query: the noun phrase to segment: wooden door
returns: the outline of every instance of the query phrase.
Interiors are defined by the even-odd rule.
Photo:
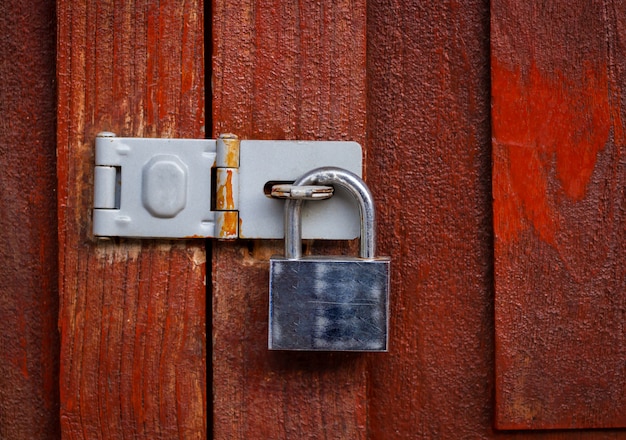
[[[10,237],[2,242],[3,313],[0,391],[0,438],[61,438],[372,439],[443,438],[624,439],[626,364],[624,338],[625,266],[623,133],[626,9],[621,2],[494,2],[475,0],[440,2],[366,0],[314,1],[134,1],[58,0],[57,4],[42,0],[30,9],[15,1],[0,6],[7,51],[1,52],[3,116],[0,182],[6,215],[0,220]],[[393,256],[390,352],[385,354],[277,353],[266,350],[268,258],[281,250],[281,241],[220,242],[116,239],[96,240],[90,231],[94,136],[104,130],[127,136],[198,138],[228,132],[255,139],[351,139],[365,146],[365,175],[378,203],[379,253]],[[355,243],[306,242],[306,252],[335,253],[354,251]],[[50,44],[57,18],[56,65]],[[56,129],[57,169],[50,139]],[[48,92],[56,71],[57,94]],[[54,202],[58,196],[58,238]]]
[[[214,134],[232,130],[246,137],[365,138],[367,180],[378,202],[380,250],[393,258],[390,353],[370,355],[269,353],[265,349],[268,269],[267,257],[281,249],[277,243],[218,243],[213,256],[213,334],[214,434],[216,438],[542,438],[623,438],[625,432],[594,429],[623,427],[626,369],[623,317],[625,299],[624,187],[621,65],[626,8],[614,3],[531,2],[526,6],[496,2],[386,2],[292,3],[277,1],[268,8],[253,7],[247,2],[217,2],[214,18]],[[558,256],[541,251],[542,229],[527,227],[539,242],[538,253],[505,235],[512,225],[551,215],[544,207],[531,204],[540,196],[575,208],[558,206],[564,230],[575,231]],[[542,302],[563,279],[551,266],[569,263],[575,274],[555,292],[572,305],[583,290],[585,315],[563,313],[555,319],[534,319],[556,311]],[[550,170],[554,160],[556,150],[559,173],[565,170],[569,187],[541,186],[542,169]],[[503,148],[524,150],[540,157],[540,170],[526,156],[505,162]],[[574,335],[568,345],[541,347],[542,336],[560,334],[560,338]],[[527,272],[533,266],[555,275],[543,276]],[[519,431],[515,430],[580,428],[576,431]],[[552,68],[534,72],[536,59]],[[522,180],[511,184],[508,173],[518,173]],[[308,251],[329,252],[313,243]],[[511,198],[523,200],[508,211]],[[563,355],[551,355],[550,350],[570,350]],[[359,97],[364,80],[368,95]],[[529,355],[518,360],[516,349]]]

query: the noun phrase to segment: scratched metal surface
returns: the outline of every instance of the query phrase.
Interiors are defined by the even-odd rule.
[[[296,260],[273,257],[270,261],[269,342],[270,349],[287,350],[387,351],[388,322],[389,276],[390,259],[386,258],[367,260],[355,258],[312,257]]]

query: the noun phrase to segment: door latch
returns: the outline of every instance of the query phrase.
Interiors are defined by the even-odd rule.
[[[328,166],[343,168],[361,177],[362,171],[362,152],[359,143],[346,141],[295,141],[241,140],[233,135],[223,135],[216,139],[164,139],[116,137],[114,133],[104,132],[96,137],[95,148],[93,231],[95,236],[158,238],[212,238],[225,239],[246,238],[279,239],[284,237],[283,202],[273,197],[329,199],[305,205],[301,215],[306,219],[302,234],[305,239],[352,239],[359,236],[359,207],[343,187],[295,188],[286,186],[311,169]]]

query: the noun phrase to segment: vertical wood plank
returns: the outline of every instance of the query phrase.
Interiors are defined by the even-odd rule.
[[[376,197],[379,211],[379,242],[381,253],[392,255],[391,350],[388,356],[369,357],[369,438],[378,440],[415,438],[562,439],[626,439],[624,430],[537,431],[494,431],[494,398],[493,237],[492,233],[489,21],[489,1],[422,2],[407,0],[392,2],[375,0],[368,3],[368,182]]]
[[[366,90],[365,53],[366,9],[364,1],[235,1],[215,0],[213,14],[213,100],[214,135],[230,131],[243,138],[266,139],[316,139],[365,141],[365,106]],[[214,439],[266,439],[322,438],[361,439],[366,437],[366,380],[364,355],[281,353],[267,351],[267,328],[269,256],[283,252],[281,242],[218,243],[213,250],[213,335]],[[325,247],[316,242],[315,249],[337,252],[337,244]]]
[[[491,235],[489,85],[489,3],[471,0],[438,2],[400,1],[391,2],[374,0],[368,4],[368,127],[370,148],[367,162],[369,181],[378,205],[380,253],[392,256],[391,327],[389,356],[370,357],[371,390],[370,395],[370,438],[380,440],[416,438],[484,438],[490,435],[492,378],[492,260]]]
[[[59,437],[58,359],[59,341],[57,329],[58,300],[57,279],[57,250],[55,132],[56,95],[55,78],[55,2],[47,0],[29,2],[9,1],[0,2],[0,126],[0,204],[0,228],[3,232],[0,246],[0,439],[55,439]]]
[[[206,435],[205,309],[205,254],[203,241],[170,241],[97,240],[90,235],[94,138],[99,131],[111,131],[124,136],[167,137],[203,137],[204,101],[203,5],[201,1],[148,1],[122,2],[86,0],[59,0],[58,5],[58,166],[59,200],[61,369],[60,380],[62,434],[67,439],[129,438],[160,439],[204,439]]]
[[[502,429],[609,427],[626,427],[626,332],[624,327],[626,304],[626,174],[624,144],[626,64],[626,9],[621,1],[565,2],[493,2],[492,31],[493,125],[493,175],[496,275],[496,425]]]

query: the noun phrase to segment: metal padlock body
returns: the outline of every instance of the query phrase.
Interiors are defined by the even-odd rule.
[[[389,258],[367,260],[347,257],[306,257],[295,261],[279,257],[272,257],[270,261],[270,331],[269,348],[280,350],[304,350],[387,351],[387,303],[389,271]]]
[[[341,256],[301,256],[300,237],[300,208],[302,201],[288,200],[285,209],[286,238],[285,243],[285,256],[275,256],[270,259],[270,291],[268,348],[276,350],[331,351],[387,351],[388,337],[388,309],[390,262],[389,257],[375,257],[375,219],[371,194],[360,178],[344,170],[332,168],[321,168],[308,173],[295,182],[296,185],[319,184],[338,184],[348,189],[358,198],[361,214],[361,257]]]

